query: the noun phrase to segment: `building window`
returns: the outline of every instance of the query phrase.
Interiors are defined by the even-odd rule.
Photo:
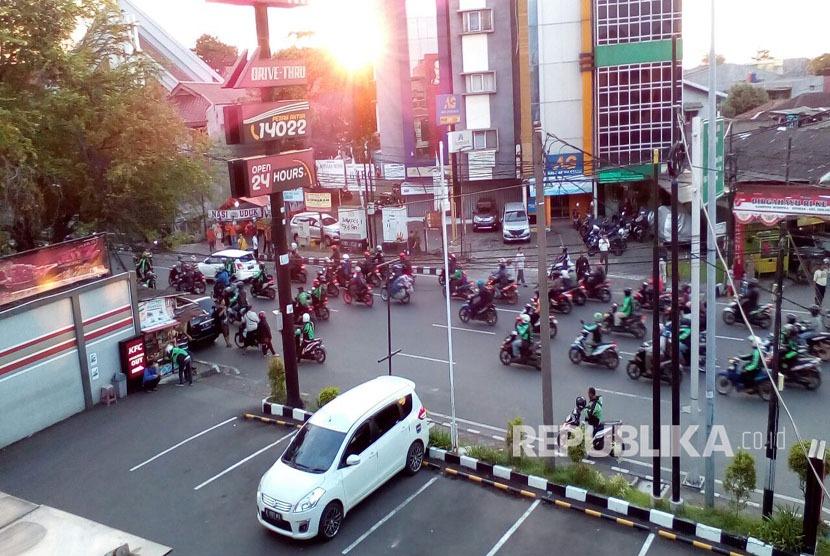
[[[497,130],[493,129],[486,130],[473,130],[473,149],[476,150],[498,149],[498,137]]]
[[[463,33],[469,33],[487,32],[493,30],[492,11],[491,9],[484,9],[480,10],[468,11],[462,12],[463,22]]]
[[[496,93],[495,82],[495,77],[494,72],[483,72],[481,73],[473,73],[465,75],[466,93],[470,94],[479,93]]]
[[[682,0],[594,0],[595,8],[595,33],[597,45],[617,44],[670,39],[674,36],[682,36]]]

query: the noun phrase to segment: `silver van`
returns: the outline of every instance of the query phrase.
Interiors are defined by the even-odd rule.
[[[531,240],[531,233],[528,215],[525,207],[522,202],[509,202],[504,205],[502,219],[502,234],[504,243],[515,242],[525,242],[529,243]]]

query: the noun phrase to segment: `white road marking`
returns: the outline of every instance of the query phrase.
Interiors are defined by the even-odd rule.
[[[597,391],[620,396],[632,398],[640,399],[651,402],[653,398],[629,393],[616,391],[597,388]],[[661,395],[661,403],[671,403],[671,400],[665,400]]]
[[[497,427],[474,421],[460,418],[456,417],[456,421],[470,425],[489,429],[498,432],[507,432],[506,429]],[[450,416],[431,411],[429,411],[429,414],[438,417],[445,419],[450,419]]]
[[[233,417],[226,420],[200,432],[186,439],[163,451],[143,462],[135,466],[128,471],[132,472],[140,468],[179,447],[213,430],[237,419],[237,417]]]
[[[452,329],[461,331],[470,332],[489,335],[495,335],[495,332],[480,330],[471,329],[458,327],[453,326]],[[432,326],[434,327],[447,328],[447,325],[433,323]]]
[[[634,356],[635,354],[635,353],[623,351],[618,351],[618,353],[623,355]]]
[[[487,554],[487,556],[494,556],[510,538],[536,508],[540,504],[541,500],[536,499],[530,506],[508,530],[504,534]]]
[[[411,495],[383,518],[372,526],[369,530],[364,533],[355,541],[345,549],[342,552],[343,555],[347,554],[387,521],[393,517],[408,504],[436,481],[440,478],[437,476],[432,478],[414,493]]]
[[[746,338],[733,337],[716,335],[716,338],[719,339],[734,341],[742,342],[748,339]]]
[[[655,537],[655,533],[650,533],[643,544],[638,556],[645,556],[650,548],[651,544],[652,544]]]
[[[257,456],[280,443],[289,438],[294,436],[297,432],[293,432],[286,435],[274,442],[266,446],[229,467],[193,488],[194,490],[198,490],[207,485],[238,467]]]
[[[445,364],[448,364],[448,361],[446,360],[410,354],[399,352],[397,356],[412,358],[422,360]],[[454,363],[457,364],[457,362]]]

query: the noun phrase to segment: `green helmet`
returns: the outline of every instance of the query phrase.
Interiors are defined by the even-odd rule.
[[[600,312],[596,312],[594,315],[595,320],[597,321],[601,321],[603,318],[603,314]]]

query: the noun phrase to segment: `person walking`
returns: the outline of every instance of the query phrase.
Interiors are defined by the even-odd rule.
[[[258,232],[259,231],[255,230],[253,235],[252,236],[251,244],[254,254],[254,258],[258,260],[259,258],[259,247]]]
[[[214,231],[215,241],[215,245],[221,247],[224,245],[223,238],[223,229],[220,223],[218,221],[213,225]]]
[[[229,226],[229,242],[230,242],[229,246],[232,248],[238,247],[237,238],[237,234],[236,223],[232,222]]]
[[[525,261],[525,255],[522,247],[518,247],[517,252],[515,258],[515,262],[516,280],[517,284],[521,283],[524,287],[528,287],[527,286],[524,275]]]
[[[607,275],[608,271],[608,255],[610,248],[610,242],[608,238],[607,234],[603,234],[601,238],[598,243],[599,254],[600,258],[600,264],[603,264]]]
[[[260,312],[259,315],[260,318],[257,331],[262,351],[263,357],[267,356],[269,351],[272,355],[277,356],[272,344],[272,333],[264,312]]]
[[[815,297],[815,304],[821,307],[823,303],[824,296],[826,291],[828,275],[828,268],[830,261],[830,259],[825,259],[814,272],[813,279],[815,283],[816,292]]]
[[[206,238],[209,246],[210,254],[215,250],[215,233],[213,227],[208,227],[206,234]]]
[[[213,314],[215,325],[220,328],[225,341],[228,348],[232,347],[229,337],[230,330],[229,326],[227,308],[227,302],[225,296],[220,296],[216,304],[214,305]]]

